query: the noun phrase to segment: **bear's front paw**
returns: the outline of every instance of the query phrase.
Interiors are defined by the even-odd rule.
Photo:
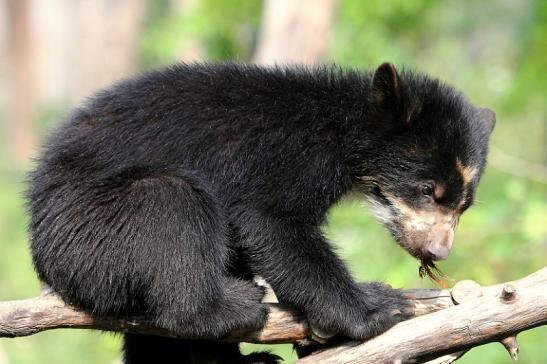
[[[414,315],[414,304],[399,290],[394,289],[387,285],[379,282],[372,282],[359,285],[360,291],[360,301],[366,310],[360,312],[365,312],[363,320],[351,330],[348,336],[358,339],[362,339],[372,337],[381,334],[399,322],[403,321],[410,318]]]
[[[396,324],[413,316],[414,311],[412,301],[408,300],[401,292],[381,283],[367,283],[359,286],[360,290],[354,293],[354,300],[329,309],[325,309],[318,315],[310,315],[309,319],[311,328],[315,339],[320,342],[336,334],[341,334],[350,338],[360,340],[369,338],[380,334]]]
[[[388,285],[380,282],[370,282],[368,283],[362,283],[357,286],[360,287],[361,301],[364,301],[367,306],[370,310],[383,309],[390,309],[400,311],[400,312],[406,320],[414,315],[414,306],[413,301],[403,294],[401,290],[395,289]]]

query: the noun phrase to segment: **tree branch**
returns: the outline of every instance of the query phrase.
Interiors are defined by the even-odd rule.
[[[0,302],[0,337],[7,337],[11,338],[31,335],[48,330],[62,328],[95,329],[99,330],[148,334],[172,337],[178,336],[161,328],[151,326],[145,319],[138,317],[127,319],[94,317],[67,304],[55,293],[45,292],[41,295],[34,298],[21,300]],[[294,342],[307,343],[309,332],[307,323],[303,315],[288,307],[275,303],[268,303],[270,310],[267,323],[260,331],[252,332],[242,330],[234,332],[224,341],[262,343],[268,344]],[[408,292],[419,298],[417,302],[416,311],[418,315],[425,314],[452,305],[449,292],[445,290],[408,290]]]
[[[388,362],[399,363],[414,362],[449,363],[455,360],[472,347],[500,340],[512,357],[516,358],[518,347],[515,334],[528,329],[547,324],[547,267],[520,280],[483,288],[473,281],[462,281],[455,285],[451,293],[456,305],[433,313],[400,323],[385,333],[362,343],[349,343],[308,356],[297,362],[302,364],[313,363],[379,363]]]
[[[435,363],[448,363],[471,347],[494,341],[502,341],[513,357],[519,350],[514,338],[517,333],[547,323],[547,267],[529,276],[517,281],[482,288],[472,281],[461,281],[450,290],[423,289],[405,290],[414,299],[416,318],[400,323],[382,335],[362,343],[345,343],[339,346],[318,351],[300,360],[299,363],[362,363],[422,361],[429,360],[451,353],[457,353]],[[59,328],[79,328],[150,334],[173,337],[179,337],[164,329],[151,326],[145,319],[137,317],[128,319],[94,317],[76,309],[63,301],[53,293],[44,293],[38,297],[24,300],[0,302],[0,337],[17,337],[31,335],[42,331]],[[278,304],[269,303],[270,311],[268,321],[262,330],[254,332],[242,330],[233,332],[225,341],[263,343],[271,344],[292,342],[307,345],[313,342],[306,320],[300,313]]]

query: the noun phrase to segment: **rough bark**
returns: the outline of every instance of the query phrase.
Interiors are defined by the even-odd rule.
[[[518,332],[542,325],[547,324],[547,267],[518,281],[482,288],[473,282],[465,281],[454,287],[452,296],[458,304],[454,306],[398,324],[386,333],[363,343],[352,342],[314,354],[299,361],[298,363],[379,363],[388,362],[399,363],[431,361],[437,363],[448,363],[453,361],[448,354],[456,353],[454,360],[472,347],[500,340],[514,359],[519,350],[515,337]],[[437,359],[444,356],[443,360]]]
[[[128,319],[94,317],[71,306],[54,293],[47,292],[35,298],[21,300],[0,302],[0,337],[18,337],[32,335],[47,330],[62,328],[78,328],[139,333],[175,337],[176,335],[160,328],[150,326],[144,318],[136,317]],[[262,330],[257,332],[239,331],[232,333],[227,341],[262,343],[272,344],[274,343],[303,342],[307,341],[309,333],[307,322],[301,314],[290,308],[276,303],[268,303],[270,311],[267,323]],[[416,304],[416,314],[421,315],[450,306],[452,303],[449,292],[445,290],[426,290],[407,290],[417,297]]]
[[[477,283],[470,281],[459,282],[451,290],[419,289],[404,291],[414,299],[416,318],[399,324],[381,335],[363,343],[347,342],[336,347],[318,351],[300,360],[299,363],[362,363],[427,361],[435,359],[434,363],[450,363],[470,348],[493,341],[501,341],[512,356],[516,356],[518,349],[515,338],[516,333],[547,323],[547,267],[520,280],[487,287],[480,287]],[[45,293],[38,297],[24,300],[0,302],[0,337],[15,337],[31,335],[46,330],[61,328],[81,328],[152,334],[177,337],[163,328],[152,327],[142,318],[123,319],[94,317],[71,306],[52,293]],[[311,334],[304,317],[296,311],[278,304],[268,303],[271,310],[268,321],[262,330],[255,332],[241,330],[233,333],[225,340],[235,342],[274,343],[291,342],[306,345],[310,343]]]

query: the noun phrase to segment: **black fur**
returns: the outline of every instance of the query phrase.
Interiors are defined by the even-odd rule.
[[[260,301],[263,291],[248,280],[254,275],[262,275],[273,287],[279,299],[304,311],[316,329],[362,339],[378,334],[409,315],[408,303],[398,291],[376,283],[358,287],[319,229],[329,208],[349,191],[361,183],[359,177],[368,176],[382,183],[364,189],[367,195],[380,199],[384,187],[414,206],[418,205],[414,183],[431,178],[445,181],[450,188],[441,204],[456,205],[462,186],[454,172],[454,159],[484,168],[489,130],[478,116],[479,112],[460,94],[436,80],[407,71],[400,75],[384,66],[374,74],[330,67],[265,68],[235,64],[184,64],[138,76],[99,93],[73,113],[51,137],[31,177],[30,197],[32,253],[38,276],[66,300],[94,314],[116,316],[146,315],[152,323],[183,335],[207,339],[221,338],[236,328],[260,328],[268,314]],[[218,362],[250,362],[234,354],[235,344],[209,344],[213,351],[201,348],[203,344],[157,338],[140,339],[131,335],[126,342],[126,362],[139,363],[137,350],[172,351],[193,364],[201,351],[218,353]],[[259,354],[255,362],[274,362]]]
[[[124,350],[125,354],[124,361],[134,364],[149,364],[154,363],[171,364],[178,364],[182,363],[189,364],[277,364],[280,358],[267,352],[258,352],[247,355],[241,355],[237,345],[233,344],[211,341],[192,340],[184,341],[168,338],[140,335],[127,334],[125,337]]]

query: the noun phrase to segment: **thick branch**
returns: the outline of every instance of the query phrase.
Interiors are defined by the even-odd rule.
[[[514,282],[482,288],[468,291],[469,283],[462,289],[475,297],[467,297],[458,292],[463,299],[458,305],[404,322],[400,323],[384,334],[362,343],[350,343],[315,354],[298,361],[298,363],[344,363],[423,362],[450,353],[461,352],[478,345],[501,340],[508,349],[512,357],[518,349],[514,337],[519,332],[542,325],[547,324],[547,267],[529,276]],[[455,290],[459,287],[456,285],[452,293],[453,298],[457,296]],[[510,340],[502,340],[509,336]]]
[[[58,296],[53,293],[45,293],[40,296],[30,299],[0,302],[0,337],[18,337],[32,335],[47,330],[62,328],[96,329],[100,330],[139,333],[175,337],[177,336],[161,328],[151,326],[147,321],[142,318],[137,317],[130,319],[104,318],[94,317],[67,304]],[[270,311],[267,323],[262,330],[256,332],[240,331],[234,332],[225,340],[234,342],[275,343],[298,342],[306,341],[308,337],[308,327],[305,318],[299,313],[287,307],[270,302]],[[418,315],[428,313],[452,305],[449,292],[438,290],[408,290],[415,296],[421,298],[417,303],[416,310]]]
[[[422,316],[399,324],[387,332],[364,343],[351,343],[317,353],[302,359],[301,363],[360,363],[398,361],[404,362],[413,359],[424,360],[463,350],[492,341],[497,341],[527,329],[547,323],[547,267],[516,282],[480,288],[476,283],[460,282],[451,290],[406,290],[415,299],[417,316]],[[46,330],[61,328],[82,328],[124,332],[142,333],[176,337],[173,333],[150,325],[143,318],[121,319],[93,317],[66,304],[56,294],[46,293],[38,297],[25,300],[0,302],[0,337],[15,337],[31,335]],[[295,311],[277,304],[269,304],[271,309],[267,323],[262,330],[256,332],[240,331],[234,332],[225,340],[236,342],[242,341],[260,343],[309,342],[310,333],[305,318]],[[454,307],[454,300],[460,304]]]

